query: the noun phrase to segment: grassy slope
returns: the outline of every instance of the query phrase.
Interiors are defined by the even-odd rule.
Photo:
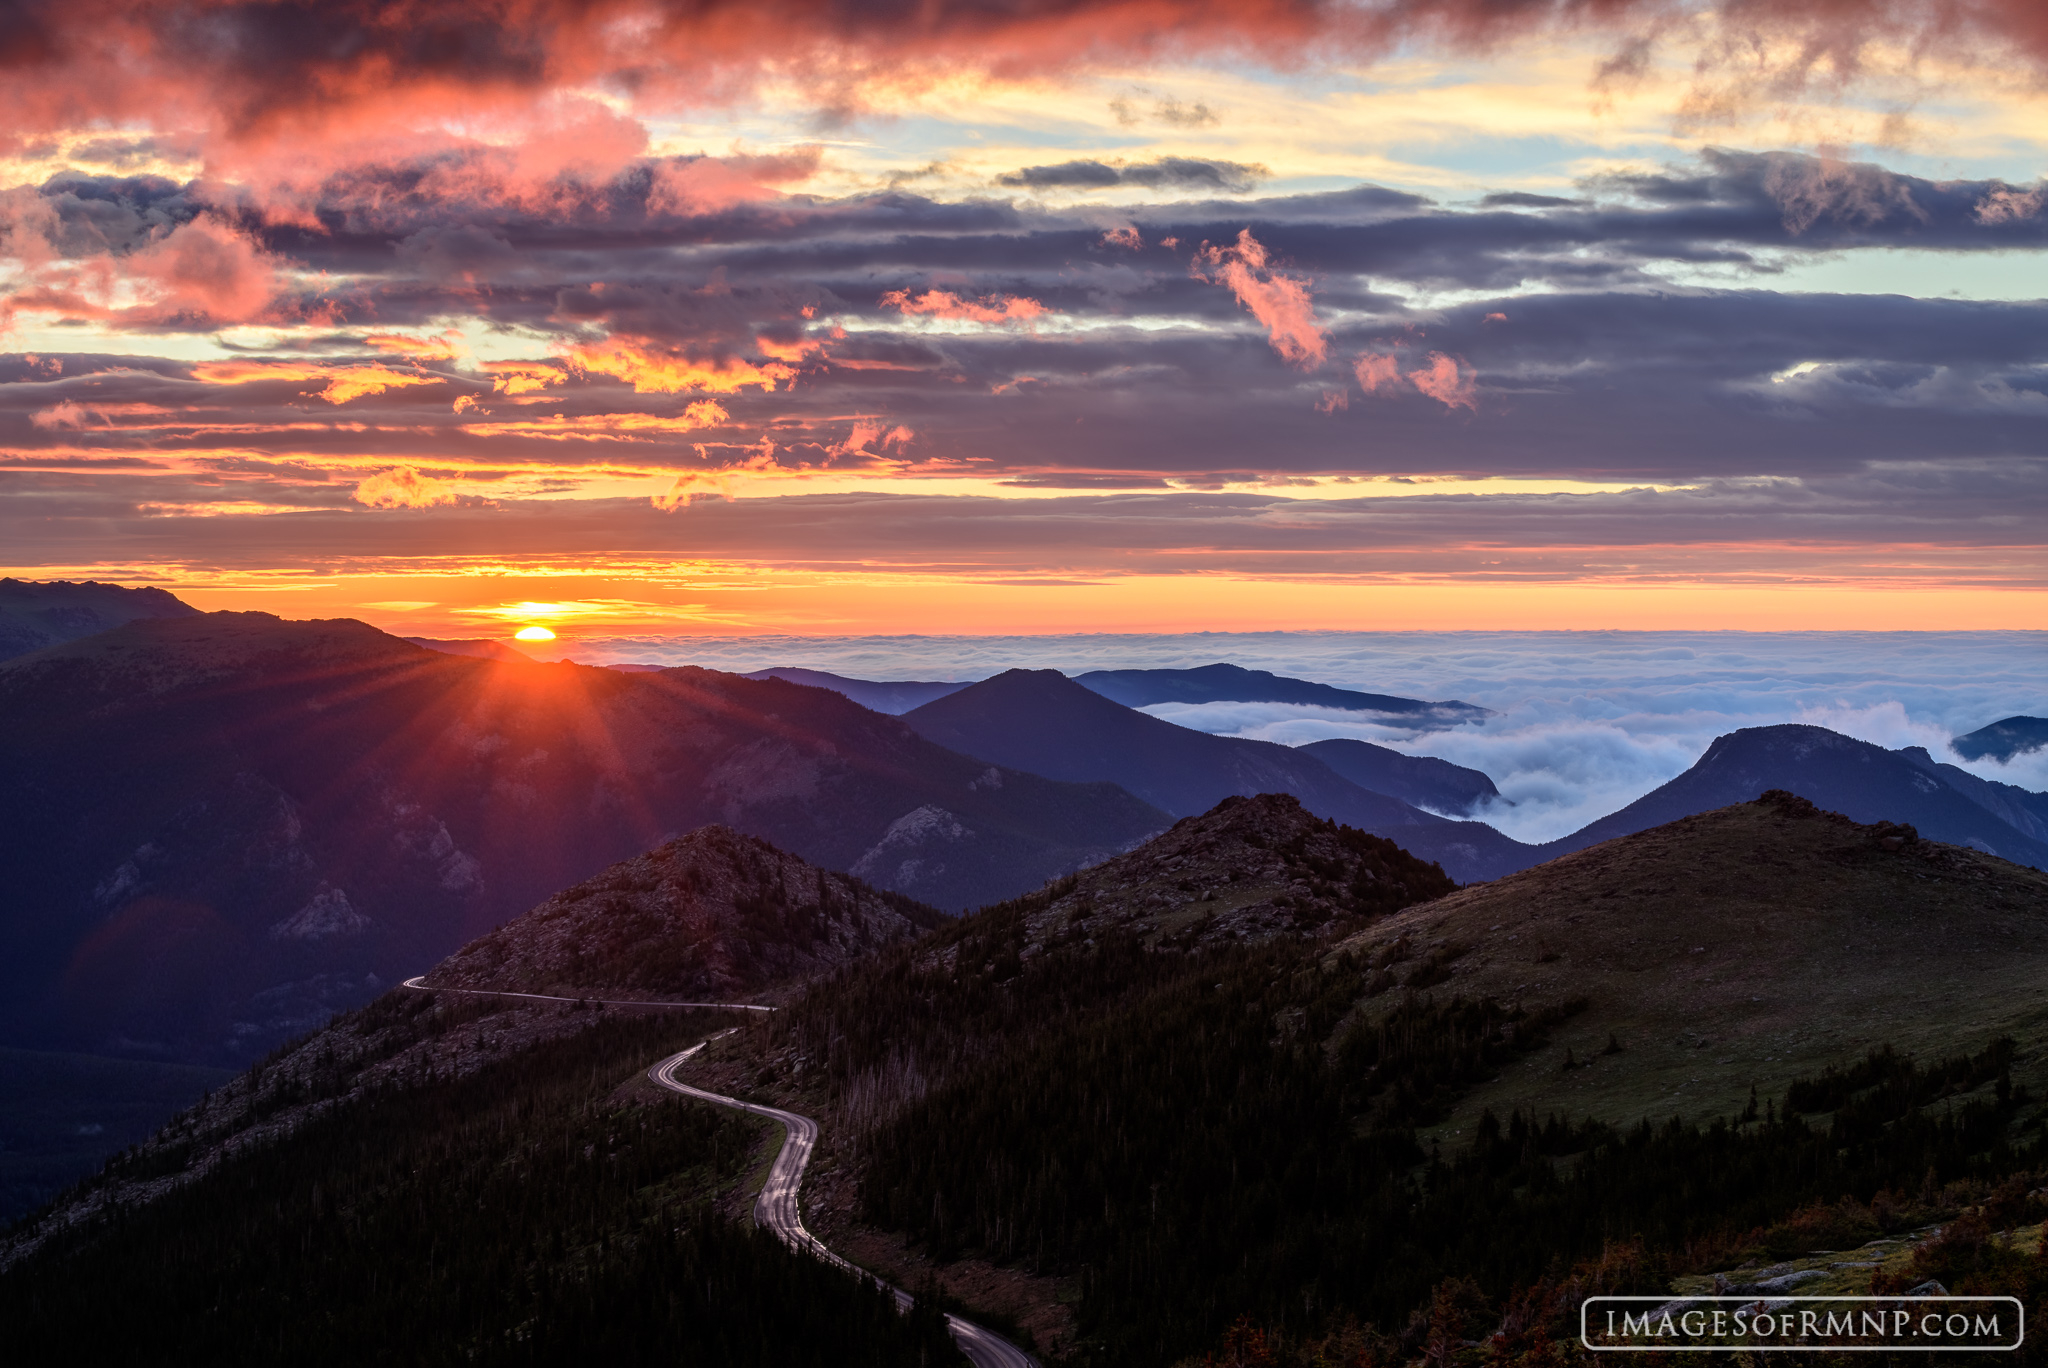
[[[1585,996],[1589,1008],[1554,1033],[1552,1046],[1473,1090],[1439,1133],[1466,1132],[1483,1108],[1588,1115],[1619,1123],[1678,1115],[1699,1120],[1740,1111],[1753,1083],[1762,1096],[1885,1043],[1923,1057],[1977,1050],[2002,1032],[2020,1043],[2015,1077],[2042,1092],[2048,1065],[2048,875],[1963,849],[1922,841],[1887,850],[1882,827],[1862,827],[1806,809],[1750,803],[1705,813],[1593,848],[1401,913],[1350,939],[1347,947],[1379,955],[1404,936],[1421,953],[1439,945],[1470,944],[1437,992],[1545,1003]],[[1624,1049],[1602,1055],[1611,1033]],[[1563,1069],[1567,1049],[1584,1068]]]

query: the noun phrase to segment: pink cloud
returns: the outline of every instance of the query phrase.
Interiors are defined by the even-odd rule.
[[[993,294],[977,300],[964,300],[950,291],[928,290],[914,299],[905,289],[883,293],[878,302],[882,307],[898,309],[905,314],[964,320],[990,324],[1029,323],[1052,312],[1043,305],[1028,297]]]
[[[1347,390],[1339,390],[1324,390],[1317,404],[1318,411],[1326,414],[1349,409],[1349,395]]]
[[[1138,229],[1134,226],[1126,225],[1105,232],[1102,239],[1103,245],[1123,248],[1131,250],[1142,250],[1144,244]]]
[[[1269,267],[1267,250],[1245,228],[1234,245],[1219,247],[1205,243],[1190,266],[1195,277],[1226,286],[1267,330],[1274,350],[1290,364],[1309,371],[1321,365],[1327,357],[1327,340],[1314,315],[1312,300],[1306,281]]]
[[[1367,394],[1376,393],[1380,388],[1399,384],[1401,378],[1398,358],[1391,354],[1366,353],[1360,356],[1354,363],[1354,373],[1362,390]]]
[[[1428,354],[1426,367],[1411,373],[1408,378],[1420,392],[1450,408],[1462,407],[1476,411],[1476,397],[1472,370],[1461,360],[1436,351]]]

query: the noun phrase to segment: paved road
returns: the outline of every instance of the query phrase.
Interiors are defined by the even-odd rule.
[[[716,1002],[680,1002],[576,998],[496,990],[477,990],[426,986],[421,975],[404,981],[401,986],[413,990],[540,1001],[594,1004],[609,1006],[651,1008],[705,1008],[763,1012],[778,1010],[771,1006],[751,1004]]]
[[[787,1135],[755,1206],[755,1221],[778,1235],[787,1245],[859,1276],[872,1277],[829,1250],[803,1226],[798,1199],[800,1184],[814,1149],[818,1132],[816,1121],[799,1114],[746,1102],[690,1086],[674,1078],[675,1069],[709,1043],[704,1041],[661,1062],[649,1071],[650,1078],[663,1087],[694,1098],[764,1116],[781,1123]],[[949,1314],[946,1321],[956,1342],[976,1368],[1036,1368],[1036,1361],[1022,1349],[986,1328]],[[913,1303],[909,1293],[874,1279],[891,1292],[903,1308]]]

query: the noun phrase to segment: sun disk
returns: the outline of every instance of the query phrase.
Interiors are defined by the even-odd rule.
[[[551,630],[543,626],[534,625],[522,629],[515,634],[515,639],[523,641],[549,641],[556,639],[556,634]]]

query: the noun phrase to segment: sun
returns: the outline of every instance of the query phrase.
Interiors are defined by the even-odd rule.
[[[556,634],[546,626],[532,625],[522,629],[515,634],[515,639],[523,641],[548,641],[556,639]]]

